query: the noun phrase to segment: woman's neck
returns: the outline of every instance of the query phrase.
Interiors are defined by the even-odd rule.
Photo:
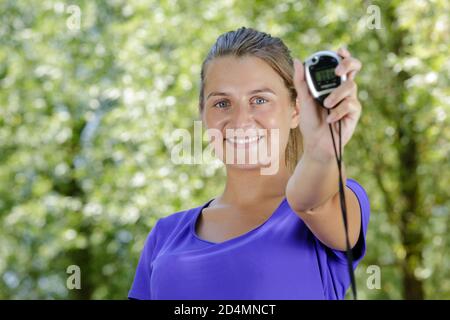
[[[262,175],[260,168],[250,169],[227,168],[227,180],[224,191],[220,198],[221,202],[235,205],[239,207],[245,207],[254,205],[259,203],[263,200],[275,199],[284,197],[287,184],[290,176],[286,167],[284,166],[280,166],[278,172],[273,175]]]

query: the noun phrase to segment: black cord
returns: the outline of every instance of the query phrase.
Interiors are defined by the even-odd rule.
[[[339,156],[336,149],[334,136],[331,122],[329,125],[331,135],[337,163],[338,167],[339,175],[339,185],[340,203],[343,221],[345,230],[346,250],[346,254],[348,267],[348,271],[350,276],[353,299],[357,301],[357,293],[356,284],[353,267],[353,256],[350,247],[348,231],[347,214],[345,198],[344,189],[342,178],[341,165],[342,161],[341,128],[341,120],[338,121],[339,149]],[[323,107],[323,98],[319,100]],[[328,114],[330,114],[330,109],[326,108]]]

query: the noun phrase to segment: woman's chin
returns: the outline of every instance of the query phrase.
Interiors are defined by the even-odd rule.
[[[261,169],[268,167],[273,162],[271,161],[275,159],[271,159],[268,157],[269,158],[262,159],[258,159],[258,161],[245,161],[247,162],[242,161],[238,162],[239,161],[225,163],[225,164],[227,168],[238,169],[248,170]]]
[[[263,168],[265,166],[262,164],[257,163],[255,164],[226,164],[226,167],[230,169],[251,170],[254,170]]]

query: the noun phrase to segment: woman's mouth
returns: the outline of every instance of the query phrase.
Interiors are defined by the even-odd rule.
[[[236,147],[240,148],[244,147],[244,148],[257,143],[265,137],[263,136],[255,136],[249,137],[247,136],[242,138],[234,137],[226,138],[225,140]]]

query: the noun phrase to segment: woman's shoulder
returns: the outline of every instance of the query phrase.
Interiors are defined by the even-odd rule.
[[[178,229],[183,227],[190,223],[195,217],[196,215],[209,201],[199,205],[195,207],[192,207],[188,209],[181,210],[159,218],[156,223],[155,228],[157,227],[159,233],[167,234],[167,232],[172,231],[178,230]]]
[[[368,214],[370,211],[370,200],[367,192],[363,186],[357,181],[355,179],[347,178],[346,180],[346,184],[355,194],[358,200],[363,211],[367,211]]]

